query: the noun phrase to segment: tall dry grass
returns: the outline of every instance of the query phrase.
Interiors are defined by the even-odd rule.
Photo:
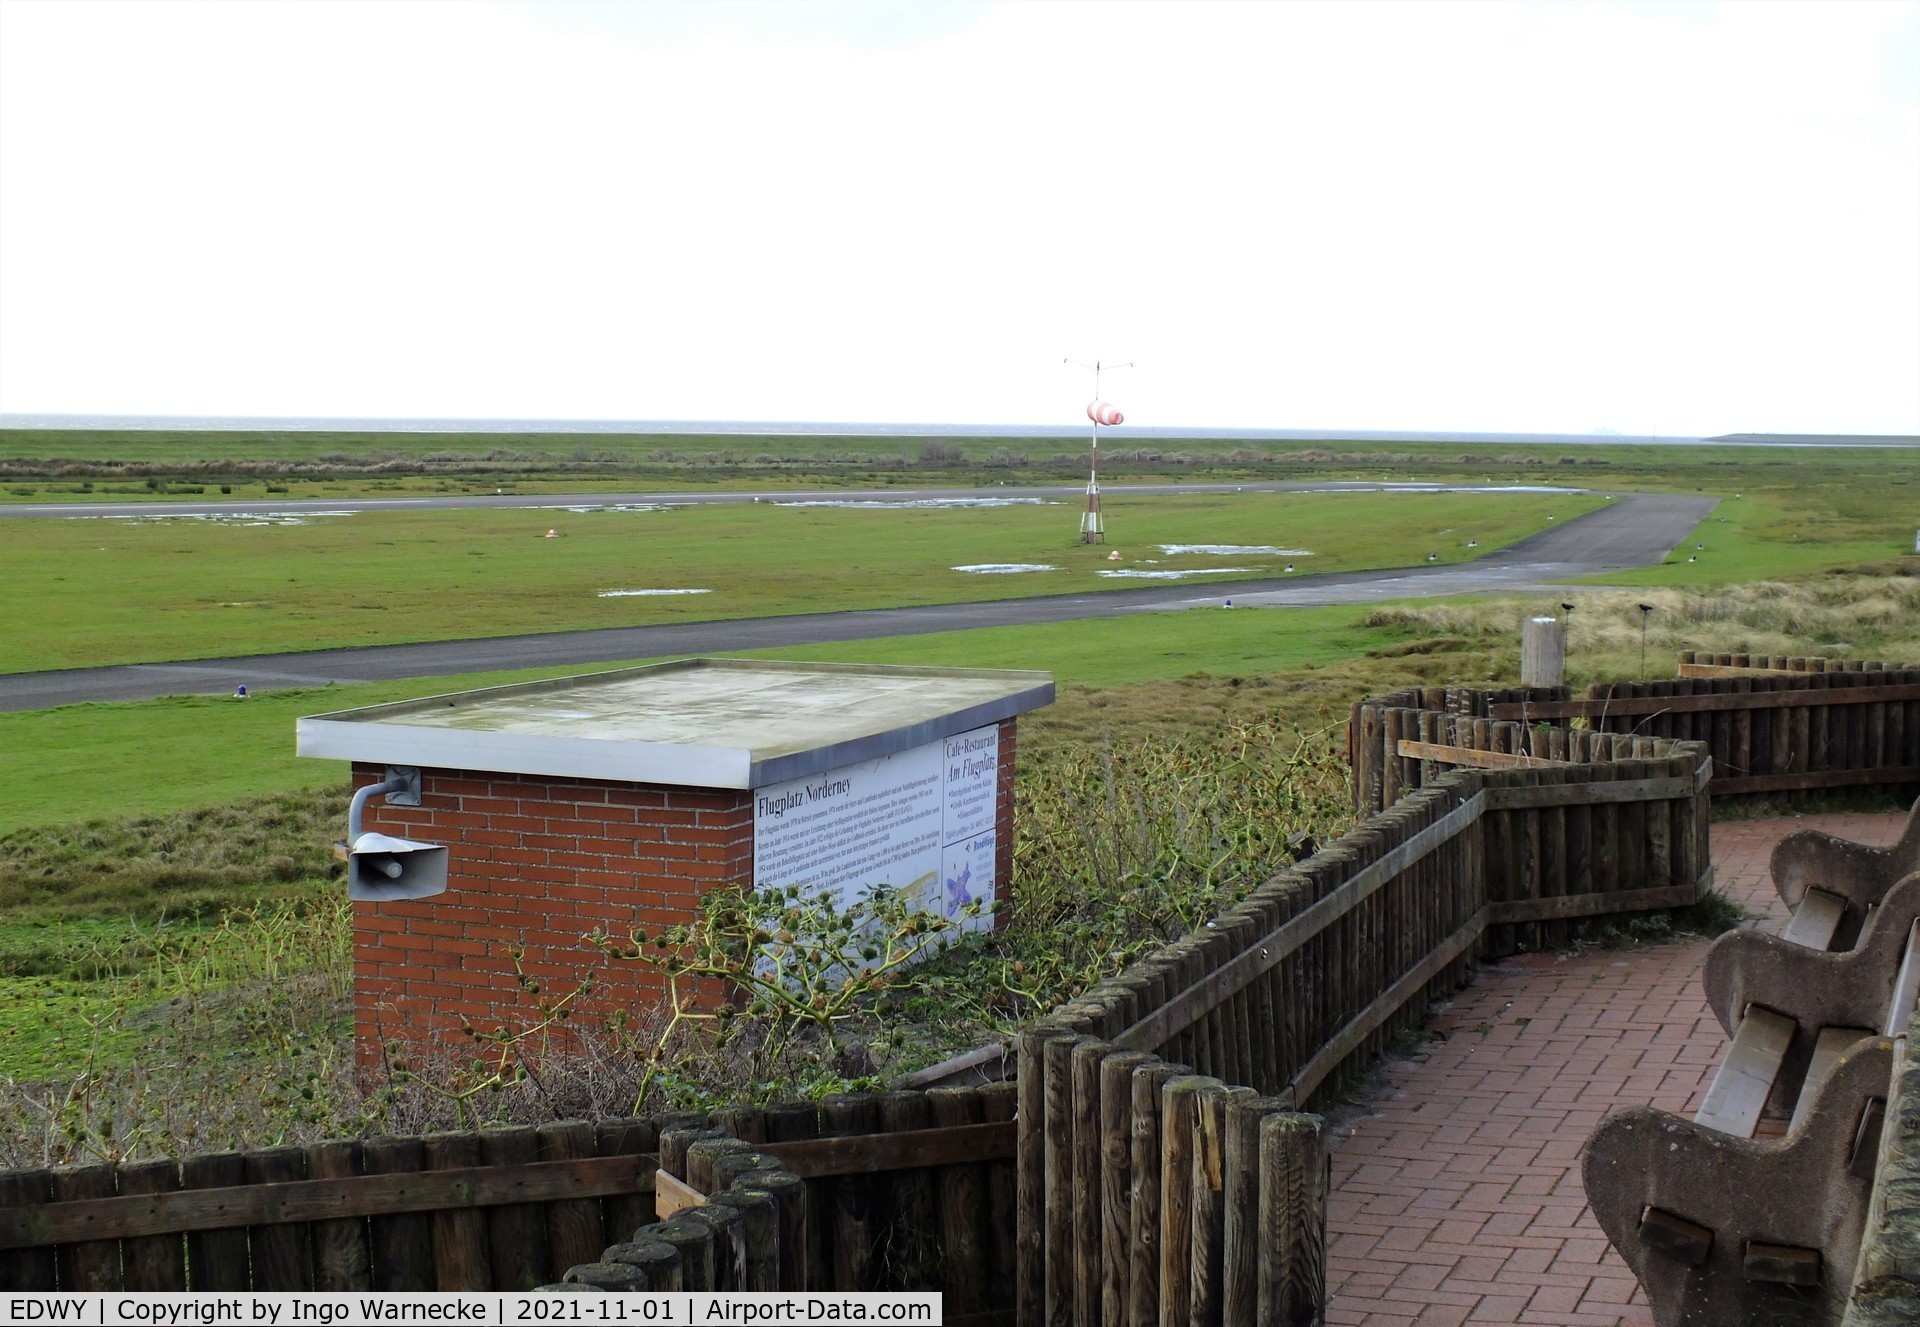
[[[1398,629],[1465,648],[1476,647],[1516,659],[1521,622],[1533,614],[1564,615],[1559,603],[1568,601],[1568,680],[1579,683],[1640,677],[1643,626],[1647,676],[1671,676],[1675,657],[1683,650],[1875,659],[1889,663],[1920,658],[1920,576],[1856,572],[1832,574],[1795,582],[1759,582],[1698,590],[1572,590],[1564,597],[1467,601],[1384,607],[1367,614],[1366,625]]]

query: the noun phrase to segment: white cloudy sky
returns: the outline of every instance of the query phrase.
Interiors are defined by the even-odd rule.
[[[1889,0],[1480,3],[621,4],[581,0],[208,3],[0,0],[0,412],[41,412],[1073,423],[1089,384],[1062,356],[1136,361],[1108,392],[1137,424],[1706,433],[1740,430],[1920,433],[1920,5]]]

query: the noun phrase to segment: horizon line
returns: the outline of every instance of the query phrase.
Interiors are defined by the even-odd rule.
[[[0,412],[0,430],[117,428],[132,432],[184,431],[219,432],[273,427],[298,432],[346,432],[526,434],[617,433],[668,436],[721,436],[736,435],[890,437],[919,434],[1059,438],[1084,437],[1089,425],[779,420],[720,420],[432,416],[166,415]],[[1211,426],[1122,424],[1105,436],[1224,441],[1236,438],[1312,441],[1528,441],[1578,443],[1652,441],[1677,442],[1735,442],[1743,440],[1852,439],[1876,443],[1920,446],[1920,435],[1741,431],[1709,435],[1638,433],[1602,429],[1585,431]]]

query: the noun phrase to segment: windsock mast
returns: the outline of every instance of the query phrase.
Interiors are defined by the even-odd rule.
[[[1113,363],[1096,360],[1091,364],[1066,358],[1063,363],[1093,370],[1094,376],[1094,394],[1085,411],[1092,424],[1089,482],[1086,491],[1086,507],[1081,517],[1080,534],[1081,542],[1091,544],[1104,543],[1104,522],[1101,510],[1097,474],[1099,432],[1102,425],[1116,426],[1125,421],[1121,410],[1102,399],[1100,385],[1101,376],[1104,370],[1134,367],[1132,362]]]

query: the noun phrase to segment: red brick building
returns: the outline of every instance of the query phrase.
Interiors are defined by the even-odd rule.
[[[458,1033],[463,1019],[482,1029],[523,1024],[535,1010],[520,975],[555,995],[594,974],[586,1013],[653,1005],[661,993],[646,966],[607,958],[582,938],[597,930],[618,936],[690,919],[702,895],[715,887],[794,884],[846,894],[881,880],[946,912],[1005,890],[1011,863],[1015,724],[1019,714],[1052,701],[1052,678],[1040,673],[697,660],[477,691],[300,719],[299,754],[352,761],[356,789],[372,786],[396,766],[419,770],[418,806],[376,796],[365,803],[364,829],[448,848],[445,891],[414,898],[355,898],[355,1039],[364,1062],[386,1041],[426,1047]]]

